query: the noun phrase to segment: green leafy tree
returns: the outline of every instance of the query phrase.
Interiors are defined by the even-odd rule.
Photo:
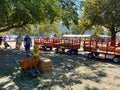
[[[120,31],[119,29],[115,29],[120,27],[120,22],[119,24],[120,18],[120,1],[118,0],[84,0],[82,4],[83,8],[83,20],[82,20],[83,22],[87,20],[88,22],[89,20],[89,25],[92,26],[98,25],[103,26],[109,29],[110,33],[111,33],[111,40],[115,40],[116,38],[116,33]]]
[[[56,9],[60,11],[58,11],[59,17],[55,18],[58,19],[55,21],[61,22],[62,20],[62,24],[68,28],[70,31],[70,27],[72,23],[77,24],[78,24],[79,16],[77,10],[78,12],[78,7],[76,3],[77,0],[58,0],[59,4],[58,2],[58,7],[61,9]]]
[[[57,23],[52,23],[51,25],[48,21],[43,23],[37,24],[35,25],[36,31],[38,34],[38,36],[41,31],[45,36],[50,36],[52,33],[58,35],[56,36],[61,36],[62,33],[57,29],[56,24]]]
[[[61,32],[58,30],[57,29],[56,24],[55,23],[51,24],[48,22],[44,23],[32,25],[33,24],[27,24],[27,25],[20,28],[15,28],[17,29],[12,30],[14,34],[18,35],[21,34],[23,35],[30,34],[34,35],[39,36],[40,32],[41,32],[46,36],[50,36],[52,33],[58,35],[56,36],[61,36]]]
[[[23,35],[32,34],[34,31],[34,25],[28,24],[27,25],[19,28],[15,28],[12,33],[17,35],[21,35],[19,34]]]
[[[88,25],[88,22],[84,22],[80,21],[78,25],[77,23],[77,25],[73,23],[72,26],[72,33],[75,34],[83,34],[87,31],[85,30],[89,30],[87,29],[91,30],[89,29],[94,30],[94,33],[99,34],[104,34],[104,30],[102,26],[99,25],[93,26],[92,27]]]
[[[93,27],[94,33],[99,34],[104,34],[104,28],[101,26],[95,26]]]
[[[75,6],[75,1],[71,0],[0,0],[0,32],[3,32],[8,31],[13,28],[19,28],[27,25],[28,24],[38,24],[44,21],[50,21],[50,23],[57,22],[59,19],[60,21],[62,20],[64,24],[68,26],[70,22],[74,22],[77,23],[77,16],[78,16],[76,12],[77,12]]]
[[[74,24],[73,22],[72,27],[72,33],[75,34],[84,34],[86,30],[91,29],[91,26],[87,25],[88,22],[87,21],[85,22],[80,21],[79,24]]]

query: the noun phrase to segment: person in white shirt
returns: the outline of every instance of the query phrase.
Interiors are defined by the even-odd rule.
[[[22,42],[23,40],[21,35],[19,35],[16,39],[16,49],[20,49],[22,45]]]

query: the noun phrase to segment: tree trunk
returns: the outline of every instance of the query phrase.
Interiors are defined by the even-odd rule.
[[[114,46],[115,44],[116,37],[115,26],[113,25],[112,24],[110,28],[111,36],[111,46]]]

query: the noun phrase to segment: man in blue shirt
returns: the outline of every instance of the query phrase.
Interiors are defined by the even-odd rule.
[[[30,48],[32,45],[32,40],[31,39],[27,34],[24,39],[24,42],[25,50],[28,54],[30,52]]]

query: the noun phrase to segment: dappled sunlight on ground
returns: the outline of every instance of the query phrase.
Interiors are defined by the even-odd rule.
[[[31,90],[35,89],[40,90],[119,90],[120,86],[120,67],[119,69],[120,66],[117,64],[112,63],[110,60],[90,59],[86,58],[86,56],[85,55],[80,53],[77,55],[57,54],[52,51],[53,52],[49,51],[43,52],[45,51],[40,51],[40,57],[43,58],[48,58],[52,60],[53,64],[53,72],[51,73],[45,74],[41,74],[37,77],[35,78],[31,76],[31,72],[30,71],[26,71],[24,75],[20,73],[20,68],[16,61],[19,60],[26,58],[27,58],[25,53],[24,50],[19,51],[14,49],[12,50],[7,50],[1,49],[3,50],[0,50],[1,54],[0,57],[0,90],[4,89],[7,90]]]

